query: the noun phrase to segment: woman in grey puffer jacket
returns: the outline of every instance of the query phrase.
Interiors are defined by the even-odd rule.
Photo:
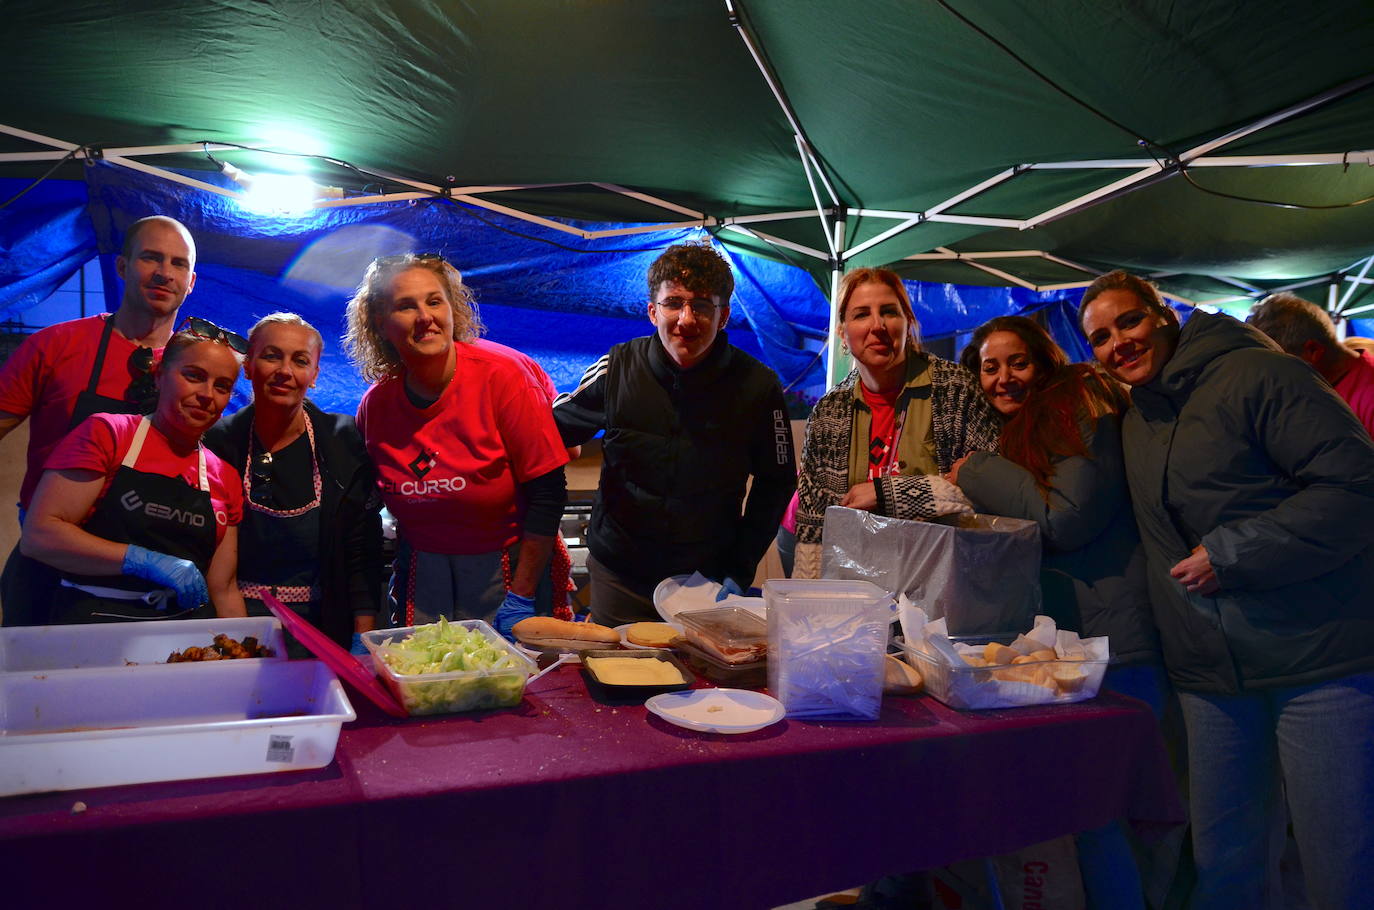
[[[1317,908],[1364,907],[1374,892],[1374,827],[1367,822],[1374,796],[1374,605],[1363,587],[1374,572],[1374,443],[1344,402],[1304,363],[1278,351],[1262,334],[1226,316],[1196,312],[1183,328],[1152,285],[1119,270],[1096,280],[1085,293],[1079,319],[1097,358],[1116,378],[1132,386],[1133,408],[1123,420],[1123,449],[1136,518],[1149,560],[1150,583],[1168,672],[1178,690],[1188,731],[1194,847],[1199,878],[1194,906],[1264,908],[1276,858],[1268,854],[1272,824],[1285,790],[1312,903]]]

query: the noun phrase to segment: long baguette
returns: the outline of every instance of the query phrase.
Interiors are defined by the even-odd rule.
[[[527,618],[516,623],[512,630],[517,639],[523,643],[544,647],[567,646],[585,649],[589,643],[615,646],[620,643],[620,636],[614,629],[598,624],[587,622],[573,622],[541,616]]]

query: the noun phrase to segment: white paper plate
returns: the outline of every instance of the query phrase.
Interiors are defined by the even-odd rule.
[[[655,649],[655,646],[649,646],[637,644],[629,641],[627,637],[627,630],[631,624],[625,624],[614,627],[619,634],[622,646],[629,649]],[[667,624],[673,627],[680,635],[684,633],[684,628],[680,623],[674,622],[668,622]]]
[[[666,578],[658,584],[653,594],[653,602],[663,621],[676,625],[677,613],[705,610],[721,607],[739,606],[766,620],[766,600],[762,597],[746,597],[738,595],[730,595],[720,602],[715,600],[721,585],[694,572],[691,576],[682,575]]]
[[[782,719],[786,713],[780,702],[766,694],[749,690],[722,688],[708,688],[656,695],[645,701],[645,707],[665,721],[690,730],[724,734],[748,733],[764,728]]]

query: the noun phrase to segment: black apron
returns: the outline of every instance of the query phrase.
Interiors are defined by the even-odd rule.
[[[114,329],[112,317],[107,317],[96,353],[92,370],[89,377],[87,387],[78,394],[68,428],[69,431],[93,414],[98,413],[131,414],[141,412],[138,404],[98,394],[97,392],[109,343]]]
[[[208,569],[217,545],[217,522],[211,498],[204,448],[197,446],[199,488],[190,486],[181,478],[136,470],[136,464],[151,422],[144,416],[113,481],[82,528],[96,536],[119,543],[131,544],[192,561],[204,575]],[[55,600],[55,620],[62,623],[151,620],[189,618],[214,618],[214,609],[208,604],[187,608],[177,602],[173,593],[134,576],[88,576],[65,573]]]
[[[250,427],[248,452],[243,471],[244,516],[239,535],[238,580],[249,615],[272,615],[259,596],[262,589],[267,588],[289,608],[300,614],[318,628],[321,623],[322,592],[319,581],[320,563],[322,480],[312,424],[307,414],[306,431],[300,441],[308,444],[313,489],[311,499],[297,508],[274,508],[284,504],[273,498],[272,489],[284,486],[279,478],[265,490],[258,474],[276,475],[286,455],[299,467],[299,451],[291,452],[297,441],[276,454],[263,452]],[[288,655],[293,658],[308,658],[314,655],[288,634]],[[260,465],[253,465],[255,445],[259,452]]]

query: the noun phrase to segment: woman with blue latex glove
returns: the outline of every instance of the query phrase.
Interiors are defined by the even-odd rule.
[[[242,370],[252,386],[253,402],[209,429],[204,445],[241,471],[245,515],[238,535],[238,584],[249,615],[271,615],[262,598],[268,592],[342,647],[349,648],[356,634],[374,629],[381,598],[382,549],[381,504],[375,473],[352,417],[321,411],[306,395],[318,380],[324,340],[316,329],[295,313],[272,313],[259,320],[248,334],[248,353]],[[288,633],[286,642],[289,656],[311,658],[312,653]]]
[[[555,613],[559,599],[566,599],[568,561],[556,538],[567,494],[564,468],[569,456],[553,420],[547,376],[519,352],[480,340],[482,326],[459,272],[440,255],[425,253],[383,257],[371,263],[349,307],[345,347],[365,377],[373,382],[360,403],[356,421],[376,469],[382,498],[398,524],[398,550],[392,586],[396,625],[406,626],[446,619],[484,619],[508,634],[515,621],[535,613]],[[550,578],[551,554],[562,583],[562,592]]]
[[[24,522],[21,546],[24,554],[53,566],[62,578],[53,603],[53,620],[64,623],[245,616],[245,607],[236,585],[237,528],[242,512],[242,496],[235,470],[200,445],[203,433],[216,421],[233,391],[244,339],[194,317],[167,343],[157,373],[158,400],[153,415],[95,414],[76,427],[51,455]]]

